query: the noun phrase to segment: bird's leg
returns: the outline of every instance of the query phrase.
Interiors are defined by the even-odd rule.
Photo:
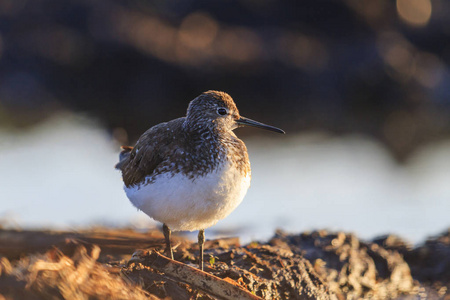
[[[203,260],[203,251],[205,239],[204,229],[200,229],[198,235],[198,241],[200,253],[199,262],[199,267],[203,272],[204,267]]]
[[[170,238],[171,234],[171,230],[169,228],[166,224],[163,224],[163,232],[165,237],[166,245],[166,253],[167,257],[171,258],[172,260],[174,259],[173,254]]]

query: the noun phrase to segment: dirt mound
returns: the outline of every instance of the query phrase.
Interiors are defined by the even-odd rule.
[[[299,255],[295,255],[291,252],[266,245],[260,245],[255,243],[244,247],[221,247],[209,249],[205,253],[209,260],[205,267],[205,272],[198,271],[193,263],[194,258],[198,254],[196,250],[189,248],[179,252],[179,259],[184,262],[175,273],[167,271],[167,266],[171,262],[155,263],[156,259],[164,260],[164,257],[155,257],[155,253],[142,252],[136,255],[139,264],[138,268],[134,263],[123,272],[133,281],[146,283],[161,282],[159,286],[154,285],[149,291],[163,298],[185,295],[179,299],[189,299],[193,296],[191,288],[187,288],[183,294],[174,283],[181,281],[193,285],[194,289],[202,291],[200,298],[204,297],[205,292],[221,298],[236,299],[235,295],[225,289],[219,294],[212,294],[209,286],[218,285],[223,280],[250,292],[242,299],[253,299],[250,295],[255,295],[257,299],[337,299],[328,290],[325,284],[319,277],[309,262]],[[214,276],[196,280],[192,279],[196,273],[206,273]],[[184,269],[187,278],[179,275],[180,269]],[[199,297],[198,291],[194,294]]]

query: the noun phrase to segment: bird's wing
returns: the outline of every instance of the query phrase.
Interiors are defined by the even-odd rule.
[[[122,147],[122,151],[120,155],[121,160],[116,167],[121,170],[124,182],[126,186],[129,186],[137,184],[143,181],[147,175],[151,175],[160,164],[166,161],[167,157],[164,155],[170,152],[166,151],[176,141],[172,135],[167,133],[174,127],[181,124],[184,118],[180,118],[166,123],[162,123],[155,126],[146,131],[139,139],[134,148],[130,147]]]

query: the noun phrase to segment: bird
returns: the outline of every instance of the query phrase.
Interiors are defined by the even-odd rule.
[[[237,106],[229,94],[219,91],[210,90],[201,94],[189,103],[186,116],[153,126],[139,138],[134,147],[122,146],[118,162],[115,167],[121,171],[126,195],[133,205],[153,219],[162,223],[166,246],[165,251],[167,257],[173,259],[173,252],[170,239],[172,231],[198,231],[198,242],[200,253],[198,261],[199,269],[203,270],[203,251],[205,239],[204,230],[214,225],[220,220],[228,216],[242,201],[250,186],[251,170],[247,149],[243,141],[234,134],[233,130],[239,127],[250,126],[284,134],[284,130],[240,116]]]

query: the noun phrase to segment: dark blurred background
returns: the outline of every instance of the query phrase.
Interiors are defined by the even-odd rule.
[[[448,136],[450,131],[450,74],[448,68],[450,61],[450,2],[443,0],[403,0],[391,1],[349,0],[345,1],[203,0],[149,1],[89,0],[0,0],[0,127],[29,127],[61,110],[70,110],[89,114],[100,120],[121,143],[134,142],[141,133],[154,124],[184,115],[188,102],[202,92],[211,89],[223,90],[231,94],[243,115],[283,128],[292,133],[297,131],[323,129],[338,135],[356,132],[374,137],[385,144],[399,161],[403,161],[420,145]]]
[[[189,101],[208,89],[222,90],[231,94],[244,116],[285,129],[288,134],[280,135],[248,128],[235,131],[247,144],[252,165],[252,186],[241,205],[229,216],[208,230],[207,237],[238,235],[245,242],[256,239],[267,240],[278,227],[293,232],[324,228],[354,232],[363,238],[372,238],[378,234],[395,233],[416,243],[449,226],[450,196],[450,0],[349,0],[343,1],[199,0],[150,1],[140,0],[0,0],[0,226],[60,228],[104,224],[110,226],[132,226],[145,229],[159,225],[130,204],[123,191],[120,173],[112,168],[117,162],[120,144],[132,144],[148,127],[184,115]]]

